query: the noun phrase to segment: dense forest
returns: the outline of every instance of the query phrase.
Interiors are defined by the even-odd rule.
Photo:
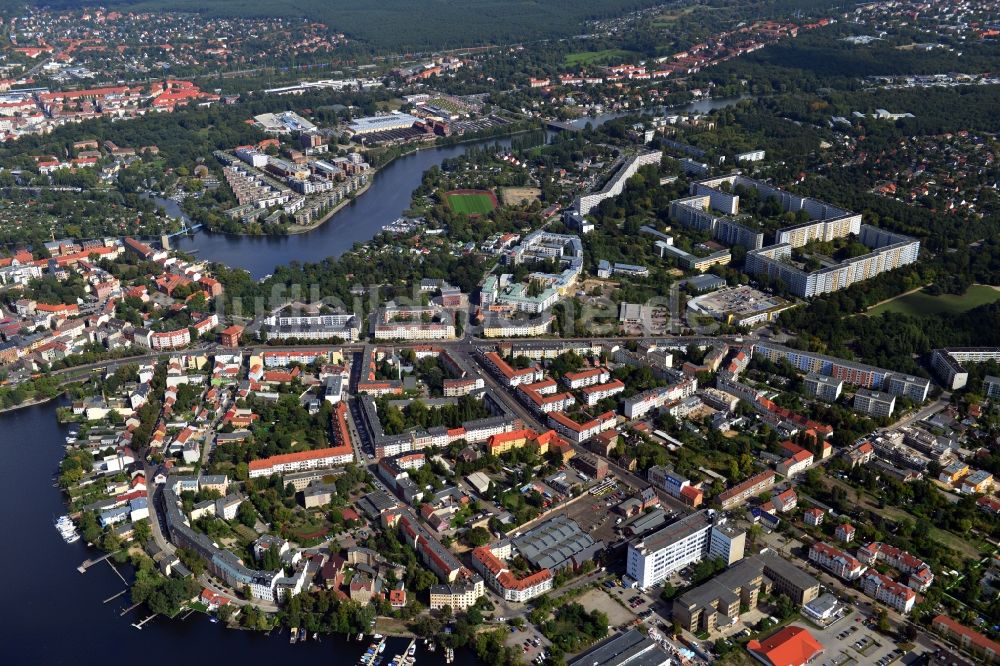
[[[489,43],[509,43],[574,35],[586,20],[619,16],[624,13],[661,4],[660,0],[548,0],[544,2],[529,0],[466,0],[462,3],[443,0],[386,0],[376,3],[360,0],[315,0],[263,2],[245,2],[237,0],[216,0],[209,4],[199,0],[112,0],[101,5],[135,10],[195,12],[218,16],[274,16],[299,17],[321,21],[333,29],[365,42],[380,50],[433,49]],[[32,3],[57,8],[86,6],[94,3],[77,0],[46,0]]]

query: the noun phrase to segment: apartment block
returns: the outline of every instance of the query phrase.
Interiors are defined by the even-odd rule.
[[[833,402],[838,399],[842,391],[844,382],[840,379],[812,372],[804,378],[804,387],[809,394],[827,402]]]
[[[854,410],[866,414],[879,418],[886,418],[892,415],[895,405],[895,396],[876,391],[860,388],[855,395],[853,405]]]

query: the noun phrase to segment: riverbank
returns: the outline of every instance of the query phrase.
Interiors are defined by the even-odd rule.
[[[317,230],[330,220],[339,212],[349,205],[360,200],[361,196],[369,190],[378,174],[401,158],[412,156],[424,150],[438,150],[461,146],[465,144],[488,142],[492,139],[501,140],[508,140],[514,136],[539,129],[542,127],[519,129],[509,132],[487,136],[472,136],[458,140],[447,140],[431,144],[419,143],[412,144],[405,150],[394,155],[378,167],[373,167],[368,173],[369,177],[367,183],[349,197],[344,199],[316,221],[307,225],[291,225],[281,233],[269,233],[253,234],[242,232],[223,232],[206,228],[210,233],[224,233],[228,236],[258,238],[256,237],[275,238],[305,234]]]
[[[44,405],[58,398],[66,392],[61,390],[60,393],[50,397],[30,400],[8,407],[0,409],[0,414],[4,414],[31,407]]]
[[[289,645],[288,629],[266,632],[231,629],[201,613],[181,614],[176,620],[157,615],[139,630],[133,626],[152,615],[144,606],[135,606],[127,591],[133,574],[130,566],[114,565],[123,578],[107,563],[101,562],[80,573],[77,568],[85,561],[99,559],[104,553],[80,541],[67,545],[53,526],[54,519],[65,512],[65,495],[54,483],[53,475],[65,453],[65,438],[71,428],[57,423],[56,408],[69,404],[64,400],[51,401],[0,414],[0,447],[6,463],[0,470],[0,502],[13,509],[4,513],[4,527],[18,539],[18,546],[0,550],[0,565],[6,570],[24,573],[10,579],[7,590],[17,602],[0,607],[0,622],[10,634],[20,638],[5,646],[6,664],[78,664],[83,645],[88,653],[114,656],[142,654],[146,666],[165,666],[176,662],[176,650],[148,650],[151,645],[183,645],[203,661],[274,661],[298,659],[321,663],[356,664],[372,638],[358,642],[355,635],[321,633],[319,639]],[[441,649],[432,654],[419,640],[416,660],[423,666],[436,666],[445,662]],[[386,650],[388,655],[401,653],[411,638],[402,632],[388,639]],[[478,663],[472,650],[456,650],[455,666],[472,666]],[[58,626],[59,639],[53,640],[50,633]],[[392,623],[375,627],[392,631]]]
[[[306,233],[315,230],[331,219],[334,215],[345,207],[353,203],[362,195],[370,189],[374,175],[378,171],[374,171],[370,174],[372,176],[360,190],[356,190],[352,195],[347,197],[337,204],[321,218],[314,222],[308,225],[291,225],[284,234],[276,234],[279,235],[292,235]]]

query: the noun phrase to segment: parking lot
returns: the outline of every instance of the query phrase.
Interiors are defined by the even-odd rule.
[[[537,663],[541,659],[543,654],[547,655],[547,649],[549,645],[549,641],[539,632],[533,629],[516,630],[511,626],[510,633],[505,641],[505,645],[520,651],[524,663],[531,662]]]
[[[848,664],[863,664],[867,666],[886,666],[897,661],[903,653],[890,638],[881,635],[864,624],[864,616],[857,612],[853,612],[824,629],[809,627],[810,631],[825,648],[824,652],[816,662],[816,666],[844,666]]]
[[[618,520],[620,516],[611,510],[614,506],[627,496],[622,491],[612,488],[608,493],[601,496],[596,496],[588,494],[566,506],[557,509],[549,516],[562,513],[578,523],[583,531],[589,534],[595,540],[602,540],[607,544],[611,544],[619,539],[616,529]]]

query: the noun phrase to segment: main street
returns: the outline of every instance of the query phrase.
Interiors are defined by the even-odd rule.
[[[550,429],[547,424],[538,420],[537,416],[518,400],[509,394],[509,389],[501,385],[489,371],[482,369],[478,354],[474,354],[474,362],[479,374],[490,387],[521,420],[526,427],[530,427],[538,432],[544,432]],[[632,489],[638,490],[651,486],[649,482],[627,470],[605,456],[601,456],[587,449],[579,444],[573,443],[575,452],[604,459],[608,464],[609,469]],[[661,503],[678,513],[685,514],[691,512],[690,508],[660,489],[655,489]]]
[[[214,343],[203,343],[189,348],[147,353],[133,356],[103,360],[52,371],[51,375],[59,377],[68,382],[85,378],[94,371],[104,369],[112,371],[123,365],[149,362],[186,354],[239,353],[244,357],[270,351],[317,351],[338,350],[344,353],[360,352],[368,345],[391,347],[402,347],[423,344],[446,348],[455,348],[468,352],[481,348],[488,348],[504,342],[543,342],[555,344],[591,341],[598,343],[612,343],[662,341],[668,344],[710,344],[714,341],[721,341],[731,345],[743,344],[756,340],[756,336],[681,336],[660,335],[656,336],[613,336],[556,338],[549,337],[485,338],[466,338],[432,341],[364,341],[342,344],[282,345],[250,345],[233,348],[226,348]]]

